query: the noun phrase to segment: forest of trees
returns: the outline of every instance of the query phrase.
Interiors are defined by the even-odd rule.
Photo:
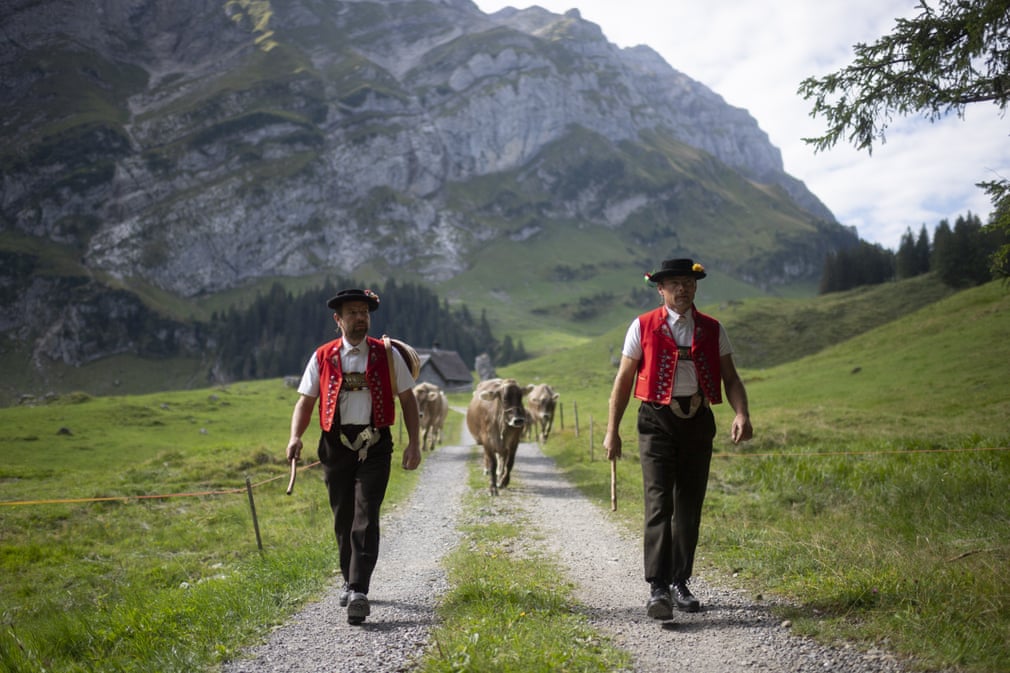
[[[295,296],[276,282],[265,295],[260,295],[245,309],[235,309],[211,317],[212,350],[216,353],[217,376],[236,380],[268,378],[301,374],[309,357],[319,345],[336,337],[336,326],[325,302],[343,287],[363,287],[360,282],[350,279],[327,280],[323,287]],[[477,355],[487,352],[497,366],[527,358],[521,340],[517,345],[508,334],[501,343],[493,337],[484,312],[476,319],[465,305],[455,310],[430,290],[415,284],[399,284],[391,280],[383,286],[373,286],[381,301],[379,310],[372,314],[371,336],[387,334],[419,348],[437,347],[458,352],[464,362],[472,366]]]
[[[946,219],[940,221],[934,231],[932,244],[924,224],[916,237],[910,229],[906,230],[896,253],[875,244],[860,241],[860,245],[826,256],[819,290],[821,294],[846,290],[863,285],[875,284],[912,277],[934,271],[946,285],[956,288],[965,288],[988,282],[998,274],[994,266],[994,253],[1008,242],[1006,232],[992,227],[985,227],[979,217],[969,212],[966,216],[958,216],[952,228]]]
[[[825,260],[819,288],[820,294],[848,290],[859,286],[883,283],[894,279],[894,253],[878,244],[872,244],[861,240],[857,246],[840,250],[827,256]]]

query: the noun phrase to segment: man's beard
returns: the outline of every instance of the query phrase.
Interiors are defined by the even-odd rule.
[[[348,325],[344,330],[345,337],[350,340],[355,342],[359,342],[364,339],[368,332],[369,327],[367,323],[364,324]]]
[[[693,299],[687,296],[681,296],[679,297],[671,295],[669,305],[670,307],[683,312],[693,304]]]

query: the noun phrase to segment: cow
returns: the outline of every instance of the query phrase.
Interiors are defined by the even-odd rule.
[[[526,426],[526,413],[522,399],[526,392],[525,387],[520,387],[514,379],[489,379],[478,384],[469,403],[466,416],[467,427],[475,442],[483,447],[485,464],[490,480],[489,493],[494,496],[498,495],[498,489],[507,487],[519,443]]]
[[[554,414],[559,394],[553,391],[550,385],[546,384],[527,385],[528,408],[532,422],[533,430],[539,430],[539,440],[542,444],[546,442],[552,428]]]
[[[436,417],[433,425],[435,433],[434,442],[438,443],[442,443],[443,439],[443,431],[449,410],[449,402],[445,392],[440,390],[439,395],[438,415]]]
[[[427,382],[423,382],[416,385],[412,390],[417,401],[420,419],[421,441],[422,450],[433,451],[437,443],[441,441],[442,429],[448,413],[449,404],[446,395],[437,385]]]

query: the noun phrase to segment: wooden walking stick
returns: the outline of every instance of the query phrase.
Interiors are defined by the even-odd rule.
[[[616,457],[610,460],[610,466],[611,470],[610,474],[611,478],[610,480],[611,492],[611,511],[617,511],[617,482],[616,461]]]
[[[289,482],[286,493],[287,495],[291,495],[293,491],[294,485],[296,480],[297,470],[297,458],[292,458],[290,462],[291,463],[290,470],[290,477]]]

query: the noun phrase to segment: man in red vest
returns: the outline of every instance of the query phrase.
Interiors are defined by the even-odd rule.
[[[645,277],[655,284],[663,305],[636,318],[628,328],[609,403],[608,425],[604,441],[609,460],[622,457],[622,443],[619,426],[632,394],[642,402],[638,411],[637,424],[645,501],[644,552],[645,580],[651,584],[646,614],[657,619],[672,619],[673,602],[681,611],[696,612],[701,606],[686,585],[692,573],[716,427],[710,405],[722,402],[721,387],[735,413],[730,432],[734,444],[752,438],[746,390],[735,368],[731,345],[722,324],[697,310],[694,303],[698,280],[707,277],[704,268],[690,259],[664,260],[660,270]]]
[[[379,298],[372,290],[349,289],[340,292],[328,301],[342,336],[319,347],[307,363],[298,391],[300,395],[293,412],[287,455],[288,462],[299,459],[302,447],[301,437],[309,424],[318,397],[321,433],[318,450],[333,516],[341,569],[345,583],[339,598],[340,606],[346,606],[349,624],[361,624],[371,611],[367,597],[371,577],[378,557],[380,509],[390,477],[393,445],[390,427],[395,421],[395,399],[399,402],[409,440],[402,456],[402,468],[414,470],[420,465],[418,406],[413,391],[414,379],[407,363],[396,348],[388,347],[383,340],[368,336],[370,314],[379,307]]]

